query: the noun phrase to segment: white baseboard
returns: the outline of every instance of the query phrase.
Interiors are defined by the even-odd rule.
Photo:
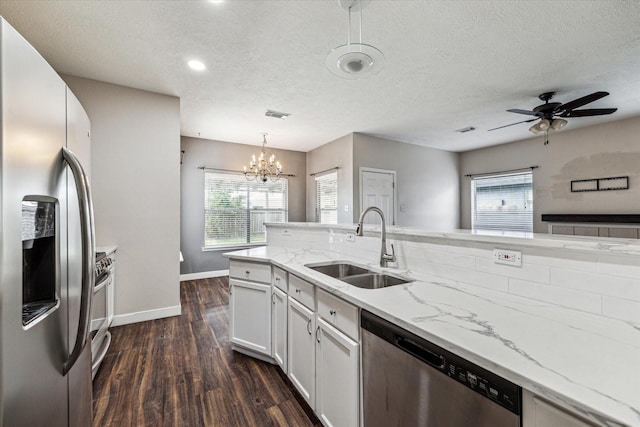
[[[202,272],[186,274],[180,274],[180,281],[194,280],[201,279],[218,277],[227,276],[229,275],[229,271],[228,269],[222,270]]]
[[[113,316],[112,326],[119,326],[134,323],[181,315],[181,307],[179,304],[178,306],[166,307],[158,309],[144,311],[132,313],[117,315]]]

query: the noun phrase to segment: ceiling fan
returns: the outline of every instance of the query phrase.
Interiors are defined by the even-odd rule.
[[[616,112],[617,108],[586,109],[578,110],[578,108],[609,95],[609,92],[599,91],[573,100],[566,103],[550,102],[556,92],[547,92],[539,95],[539,99],[545,102],[545,103],[536,107],[532,110],[512,109],[506,111],[514,113],[535,116],[534,118],[491,129],[489,131],[500,129],[522,123],[532,122],[538,120],[540,120],[528,129],[535,134],[543,132],[546,134],[550,130],[559,130],[569,123],[564,118],[596,116],[601,115],[607,115]],[[546,138],[545,145],[548,144],[548,138]]]

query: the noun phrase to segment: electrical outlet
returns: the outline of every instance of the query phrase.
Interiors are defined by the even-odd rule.
[[[521,267],[522,265],[522,260],[521,251],[501,249],[494,249],[493,254],[494,263],[514,266]]]
[[[292,234],[290,230],[288,229],[282,229],[281,234],[281,236],[291,236]]]
[[[355,234],[353,233],[346,233],[346,241],[351,242],[355,242]]]

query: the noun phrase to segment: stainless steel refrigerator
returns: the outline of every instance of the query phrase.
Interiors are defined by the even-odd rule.
[[[87,427],[92,423],[91,346],[87,337],[94,277],[95,250],[92,207],[86,170],[90,161],[89,119],[81,105],[59,76],[34,48],[0,17],[1,55],[0,59],[1,87],[0,190],[1,194],[0,217],[0,349],[1,359],[0,418],[2,427],[74,426]]]

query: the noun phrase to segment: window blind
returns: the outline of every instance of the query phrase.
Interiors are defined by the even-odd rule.
[[[264,226],[264,222],[288,222],[288,182],[287,178],[281,178],[276,182],[247,181],[244,175],[204,171],[204,246],[208,248],[216,247],[253,244],[266,242],[266,230]]]
[[[333,172],[315,178],[316,190],[316,222],[324,224],[337,224],[337,172]]]
[[[533,232],[533,205],[532,172],[490,176],[479,177],[472,179],[472,229],[499,230]]]

